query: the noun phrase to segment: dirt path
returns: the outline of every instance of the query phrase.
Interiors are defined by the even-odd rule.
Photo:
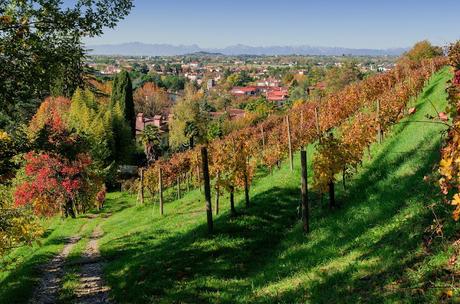
[[[103,275],[103,263],[101,259],[98,242],[104,233],[99,224],[93,232],[89,242],[83,255],[83,261],[80,270],[80,286],[76,289],[75,293],[78,303],[88,304],[105,303],[111,303],[109,296],[109,292],[110,288],[106,285],[102,277]]]
[[[64,247],[59,254],[54,257],[51,261],[42,267],[42,271],[44,275],[42,277],[38,287],[36,288],[32,297],[29,303],[38,304],[45,304],[56,303],[58,299],[62,279],[65,274],[63,268],[65,261],[67,257],[76,243],[80,240],[80,236],[74,236],[67,239]]]

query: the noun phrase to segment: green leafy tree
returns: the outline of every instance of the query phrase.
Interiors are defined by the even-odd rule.
[[[161,138],[160,131],[158,127],[153,125],[147,125],[144,129],[141,135],[140,140],[144,147],[144,151],[147,159],[147,163],[150,164],[154,162],[160,156],[161,152]]]
[[[77,89],[72,99],[68,119],[68,125],[76,130],[80,134],[86,138],[90,145],[90,154],[96,168],[105,176],[107,176],[113,164],[115,151],[112,151],[114,143],[111,124],[106,118],[110,113],[106,106],[99,104],[92,92],[87,89],[85,90]]]
[[[113,83],[111,99],[110,104],[111,108],[115,108],[117,104],[121,111],[131,130],[132,137],[136,136],[135,135],[135,115],[132,84],[128,71],[122,71],[115,76]]]
[[[325,77],[326,87],[329,92],[336,92],[343,88],[347,85],[358,81],[363,79],[363,75],[358,68],[356,62],[350,60],[345,62],[339,67],[335,67],[328,70]]]
[[[51,0],[33,0],[27,1],[7,0],[0,3],[0,127],[13,128],[19,121],[26,122],[35,112],[42,100],[49,95],[60,95],[71,96],[76,88],[83,84],[83,63],[85,52],[81,42],[82,37],[101,35],[104,27],[112,28],[127,15],[132,7],[132,0],[93,0],[87,1],[79,0],[73,5],[64,5],[63,1]]]
[[[113,144],[112,151],[114,151],[113,156],[114,159],[117,164],[129,163],[132,159],[131,158],[133,151],[133,145],[131,129],[126,120],[122,110],[121,109],[120,104],[116,103],[112,109],[110,115],[105,119],[108,119],[112,128],[113,140]]]
[[[209,117],[208,112],[204,112],[200,106],[202,105],[204,96],[201,92],[197,92],[196,88],[190,84],[186,86],[184,96],[172,107],[172,118],[169,123],[170,133],[169,135],[170,143],[173,149],[179,149],[182,147],[193,147],[198,142],[205,140],[207,132],[207,124]]]

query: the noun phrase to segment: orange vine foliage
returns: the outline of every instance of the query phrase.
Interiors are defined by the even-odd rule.
[[[441,151],[441,159],[439,165],[439,173],[440,175],[439,184],[441,191],[446,197],[450,203],[454,208],[452,215],[455,221],[458,221],[460,217],[460,114],[460,41],[451,45],[449,52],[449,61],[454,71],[454,78],[451,82],[450,87],[447,89],[449,102],[448,110],[453,118],[452,126],[450,127],[446,141]],[[445,113],[440,113],[441,120],[444,120]]]
[[[370,77],[358,83],[349,85],[341,91],[330,95],[317,102],[311,101],[297,104],[286,114],[290,121],[292,149],[296,150],[321,138],[324,145],[322,160],[315,171],[325,171],[326,180],[336,173],[356,166],[360,162],[364,150],[376,137],[377,123],[384,130],[403,116],[403,110],[411,97],[416,97],[430,76],[447,62],[445,58],[437,58],[417,64],[399,65],[390,71]],[[241,187],[245,174],[250,182],[257,163],[272,168],[288,155],[288,138],[284,116],[272,115],[256,126],[250,126],[230,134],[224,138],[209,143],[211,177],[219,176],[219,183],[226,187],[232,186]],[[168,160],[161,160],[154,163],[146,172],[146,178],[149,189],[156,192],[158,183],[158,171],[161,166],[165,186],[170,186],[179,178],[189,174],[194,176],[195,181],[199,182],[200,154],[199,146],[192,150],[175,154]],[[321,135],[335,128],[341,127],[339,139]],[[378,99],[381,105],[379,119],[375,113],[375,104]],[[326,151],[334,145],[334,153]],[[318,111],[318,122],[315,117],[315,110]],[[319,188],[323,188],[322,182],[318,182]]]

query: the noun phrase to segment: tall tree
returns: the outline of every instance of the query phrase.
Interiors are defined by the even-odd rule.
[[[114,79],[113,84],[110,106],[113,108],[118,104],[122,112],[124,117],[131,129],[132,138],[133,136],[134,138],[136,129],[135,126],[135,115],[132,84],[128,71],[122,71],[116,75]]]
[[[81,43],[82,37],[101,35],[104,27],[112,28],[128,14],[133,5],[131,0],[79,0],[73,5],[56,0],[31,0],[25,1],[8,0],[0,2],[0,67],[0,127],[14,127],[18,121],[26,122],[35,112],[42,99],[50,95],[60,95],[71,96],[76,88],[83,83],[83,71],[84,49]]]

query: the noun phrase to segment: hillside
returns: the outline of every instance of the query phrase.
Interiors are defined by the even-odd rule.
[[[6,258],[15,262],[0,271],[0,302],[23,301],[32,295],[32,286],[38,282],[41,274],[36,267],[48,261],[62,249],[70,236],[82,237],[70,250],[60,297],[63,302],[69,302],[78,289],[78,276],[84,263],[79,259],[93,238],[93,232],[97,227],[104,233],[98,240],[103,263],[104,277],[111,290],[111,295],[117,303],[255,303],[281,303],[304,302],[318,303],[395,302],[440,302],[451,289],[454,297],[458,295],[458,270],[448,265],[454,247],[447,246],[452,225],[446,224],[445,239],[441,242],[435,240],[427,247],[430,235],[424,232],[433,220],[433,212],[443,212],[438,208],[431,210],[427,207],[436,201],[437,188],[423,181],[437,160],[444,125],[421,123],[427,114],[436,115],[431,100],[438,111],[446,108],[445,84],[452,76],[446,68],[433,77],[416,103],[417,112],[395,126],[382,144],[372,146],[370,159],[366,159],[360,171],[345,187],[337,184],[339,208],[331,212],[312,192],[311,234],[304,236],[296,217],[299,198],[300,162],[296,154],[294,174],[286,163],[272,173],[259,170],[251,189],[251,208],[245,211],[241,193],[236,198],[239,216],[230,218],[228,196],[221,199],[221,214],[214,219],[215,233],[212,237],[207,236],[203,196],[198,190],[191,191],[181,199],[165,204],[165,216],[160,217],[157,204],[136,205],[136,197],[125,193],[111,193],[102,213],[71,220],[54,219],[47,223],[48,229],[41,245],[18,249]],[[312,159],[313,149],[310,145],[308,159]]]

